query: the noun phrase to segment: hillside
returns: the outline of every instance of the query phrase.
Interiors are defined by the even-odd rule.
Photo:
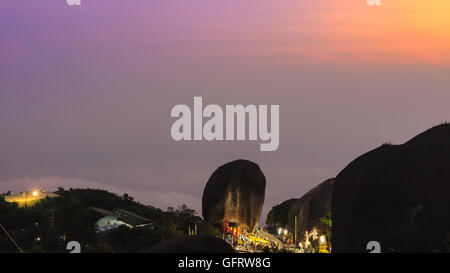
[[[19,207],[17,203],[6,202],[4,198],[0,197],[0,222],[14,238],[22,249],[26,252],[66,252],[66,244],[70,241],[77,241],[81,243],[83,252],[133,252],[148,248],[164,239],[187,234],[189,229],[197,225],[199,234],[212,234],[215,230],[206,223],[192,210],[183,205],[176,209],[170,208],[166,211],[136,202],[132,197],[126,194],[121,196],[103,190],[89,189],[73,189],[65,190],[60,188],[56,193],[58,197],[43,199],[28,207]],[[104,215],[98,211],[121,211],[142,219],[149,219],[151,224],[144,227],[131,228],[123,226],[105,232],[97,233],[96,224]],[[4,232],[0,232],[0,252],[17,252],[18,250],[8,238]],[[98,208],[94,210],[88,208]]]

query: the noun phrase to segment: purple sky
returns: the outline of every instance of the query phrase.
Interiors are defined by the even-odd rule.
[[[340,5],[341,1],[310,1],[226,0],[156,1],[82,0],[82,7],[68,7],[63,0],[1,0],[0,9],[0,191],[21,191],[34,187],[53,189],[58,186],[104,188],[120,194],[129,193],[143,203],[163,208],[185,204],[201,212],[201,194],[209,176],[218,166],[238,158],[249,159],[259,164],[267,179],[264,216],[272,206],[287,199],[301,196],[320,182],[332,177],[356,157],[386,142],[401,143],[438,123],[450,120],[449,27],[436,22],[403,31],[404,26],[396,23],[414,13],[401,0],[394,6],[370,7],[362,0]],[[170,109],[177,104],[193,105],[193,96],[203,96],[204,104],[280,104],[280,149],[274,152],[260,152],[258,142],[174,142],[170,135]],[[433,37],[421,36],[423,29]]]

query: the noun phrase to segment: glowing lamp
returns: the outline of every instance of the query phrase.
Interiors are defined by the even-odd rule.
[[[324,235],[320,236],[319,239],[321,244],[325,244],[325,241],[326,239]]]

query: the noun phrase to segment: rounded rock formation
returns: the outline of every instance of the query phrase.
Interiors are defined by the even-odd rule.
[[[331,227],[329,221],[331,221],[331,200],[334,187],[335,179],[329,179],[323,182],[311,190],[292,204],[288,216],[288,222],[290,227],[294,228],[295,224],[295,216],[297,216],[297,236],[298,240],[305,240],[305,232],[310,233],[315,230],[318,235],[326,235],[331,233]]]
[[[265,195],[266,180],[264,175],[257,164],[246,160],[237,160],[228,163],[218,168],[210,177],[204,189],[202,201],[202,214],[204,218],[212,224],[218,226],[225,222],[234,223],[242,227],[249,232],[253,232],[259,221],[263,206]]]
[[[331,216],[331,200],[335,179],[333,178],[323,182],[298,199],[290,199],[272,208],[268,215],[266,223],[273,228],[287,228],[293,233],[295,229],[295,216],[297,216],[297,241],[304,241],[306,232],[310,233],[315,230],[320,235],[325,234],[329,234],[331,231],[330,223],[327,223]]]
[[[428,130],[402,145],[384,145],[356,159],[337,175],[332,201],[332,214],[333,252],[369,252],[366,248],[368,241],[379,241],[382,252],[430,252],[439,251],[450,229],[450,124],[444,124]]]

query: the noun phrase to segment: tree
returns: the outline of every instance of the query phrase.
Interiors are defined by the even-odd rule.
[[[328,228],[327,235],[329,242],[331,242],[332,236],[332,219],[331,202],[330,204],[329,202],[325,204],[326,211],[324,215],[319,219],[321,223],[325,224]]]

